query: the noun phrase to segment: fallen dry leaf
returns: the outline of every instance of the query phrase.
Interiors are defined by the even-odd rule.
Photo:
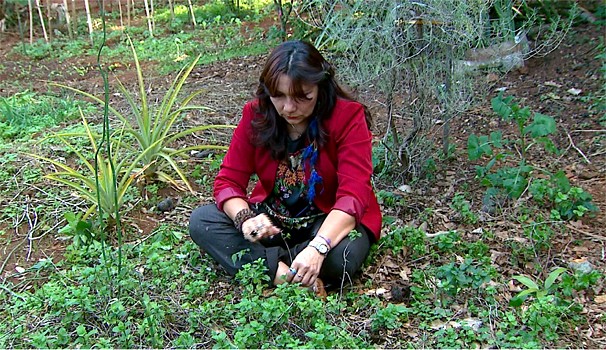
[[[594,301],[599,304],[606,303],[606,295],[599,295],[594,298]]]
[[[376,288],[378,289],[373,289],[367,290],[364,294],[368,296],[380,296],[385,295],[388,291],[387,289],[383,288]]]
[[[582,91],[581,89],[571,88],[572,89],[568,89],[567,92],[575,96],[581,95]]]
[[[401,270],[399,274],[403,281],[409,281],[409,277],[408,276],[411,271],[409,268],[403,268],[405,269]]]

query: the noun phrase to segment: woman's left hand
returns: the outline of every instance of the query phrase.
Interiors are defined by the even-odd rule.
[[[293,261],[290,267],[297,271],[290,282],[299,282],[306,286],[313,286],[319,274],[325,257],[312,247],[307,247],[298,254]]]

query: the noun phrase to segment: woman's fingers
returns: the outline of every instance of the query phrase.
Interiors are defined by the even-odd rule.
[[[320,272],[324,257],[318,253],[314,248],[309,247],[304,249],[296,256],[291,265],[297,272],[292,281],[296,283],[299,282],[306,286],[309,286],[313,284],[317,278]]]
[[[313,284],[317,278],[317,275],[315,274],[310,271],[305,272],[301,272],[297,271],[297,273],[290,282],[296,283],[300,283],[305,286],[309,286]]]
[[[265,237],[274,236],[282,231],[274,225],[266,214],[260,214],[245,221],[242,226],[242,230],[245,238],[250,241],[253,242]]]

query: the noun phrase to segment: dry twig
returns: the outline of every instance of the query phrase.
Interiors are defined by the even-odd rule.
[[[585,155],[574,143],[569,133],[567,133],[567,136],[570,142],[570,146],[576,150],[584,159],[588,164],[591,164],[591,162]]]
[[[571,225],[568,224],[565,226],[579,233],[581,233],[601,241],[606,241],[606,237],[601,236],[588,232],[581,230]]]

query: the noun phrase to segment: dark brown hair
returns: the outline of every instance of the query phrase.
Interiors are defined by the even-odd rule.
[[[320,147],[324,144],[326,135],[322,129],[322,122],[330,117],[338,98],[352,100],[353,98],[338,85],[334,77],[334,68],[329,64],[315,47],[309,43],[297,40],[282,43],[273,50],[267,60],[259,79],[259,83],[256,93],[259,103],[258,112],[264,117],[254,119],[252,125],[254,136],[254,142],[259,146],[267,147],[275,159],[282,159],[286,157],[287,122],[278,114],[269,97],[278,95],[278,82],[281,75],[285,74],[292,80],[290,95],[296,98],[305,99],[306,95],[302,88],[303,84],[318,85],[318,95],[316,104],[311,118],[315,118],[318,130],[307,130],[306,135]],[[367,122],[370,128],[371,117],[370,113],[365,109]]]

